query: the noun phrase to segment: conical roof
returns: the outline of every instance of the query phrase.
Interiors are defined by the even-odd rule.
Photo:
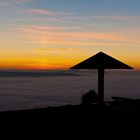
[[[114,58],[102,52],[100,52],[95,55],[91,57],[76,65],[70,68],[71,69],[97,69],[101,68],[106,69],[133,69],[133,68],[123,63],[118,60],[117,60]]]

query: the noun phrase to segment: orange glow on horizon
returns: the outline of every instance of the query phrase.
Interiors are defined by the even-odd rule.
[[[59,70],[68,69],[74,65],[80,62],[97,53],[98,51],[97,52],[89,51],[85,51],[85,49],[77,48],[69,48],[63,47],[59,48],[39,47],[41,48],[37,48],[30,51],[30,53],[24,56],[24,53],[20,55],[20,53],[17,53],[17,55],[13,56],[6,57],[0,58],[0,68],[1,70],[5,69],[16,70]],[[138,61],[137,62],[139,56],[138,55],[130,56],[130,54],[119,53],[117,53],[110,51],[106,52],[105,50],[105,53],[121,61],[134,68],[139,70],[140,69],[140,65]]]
[[[83,58],[71,59],[70,58],[68,62],[68,59],[61,59],[53,58],[55,59],[50,59],[50,62],[49,60],[47,64],[47,59],[42,59],[38,58],[30,60],[30,62],[26,60],[25,61],[18,59],[17,62],[15,58],[15,60],[8,59],[2,62],[0,59],[0,69],[3,70],[9,69],[12,70],[63,70],[68,69],[74,65],[84,60],[85,58],[84,56]],[[137,70],[140,70],[140,66],[138,62],[129,61],[128,59],[127,61],[119,60],[121,61],[132,67]]]
[[[62,58],[56,58],[58,57],[54,58],[49,57],[47,58],[31,58],[33,59],[29,58],[9,58],[1,59],[0,57],[0,69],[3,70],[9,69],[10,70],[59,70],[68,69],[77,62],[75,61],[77,60],[72,59]]]

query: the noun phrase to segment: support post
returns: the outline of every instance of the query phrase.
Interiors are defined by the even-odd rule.
[[[99,105],[103,105],[104,103],[104,68],[99,68],[98,71],[98,101]]]

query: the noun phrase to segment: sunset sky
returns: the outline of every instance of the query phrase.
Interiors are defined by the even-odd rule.
[[[0,65],[0,69],[66,69],[95,54],[102,51],[116,58],[137,69],[140,69],[140,0],[0,0]]]

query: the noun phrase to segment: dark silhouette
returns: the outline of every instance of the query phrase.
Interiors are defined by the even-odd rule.
[[[59,76],[80,76],[82,75],[78,74],[62,71],[32,71],[30,70],[28,71],[29,70],[25,71],[27,70],[23,71],[22,70],[16,71],[17,70],[13,71],[10,71],[6,70],[8,71],[4,70],[0,70],[0,77],[50,77],[54,76],[52,77]]]
[[[82,96],[81,99],[81,104],[84,105],[90,105],[94,103],[97,103],[97,98],[98,100],[96,92],[93,90],[91,90],[89,91]]]
[[[76,65],[70,68],[71,69],[98,69],[98,103],[101,105],[105,104],[104,103],[104,70],[107,69],[133,69],[133,68],[117,60],[106,54],[102,52],[99,52],[99,53],[91,57]]]

